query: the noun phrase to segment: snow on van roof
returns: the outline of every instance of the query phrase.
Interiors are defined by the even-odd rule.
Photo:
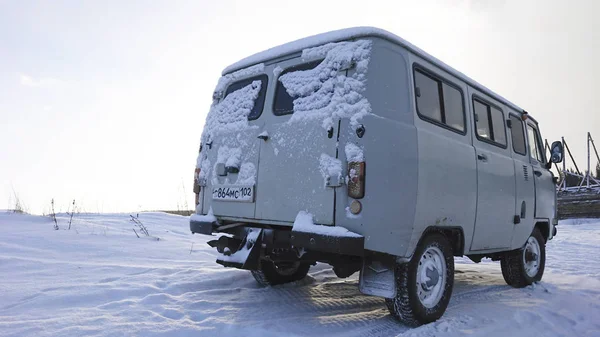
[[[396,43],[408,49],[418,55],[433,63],[447,72],[469,83],[473,86],[510,106],[515,109],[520,113],[522,109],[461,72],[457,70],[400,37],[383,29],[372,27],[353,27],[319,34],[307,37],[268,49],[250,56],[230,65],[223,70],[222,75],[228,74],[234,71],[249,67],[261,62],[264,62],[301,51],[307,48],[314,47],[332,42],[336,42],[368,36],[379,37]]]

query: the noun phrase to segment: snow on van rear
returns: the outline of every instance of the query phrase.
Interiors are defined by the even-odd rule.
[[[341,179],[342,175],[342,162],[338,159],[330,156],[326,154],[321,154],[319,164],[320,170],[322,175],[324,179],[324,185],[325,187],[328,179]]]
[[[363,150],[359,147],[356,145],[352,143],[347,143],[345,147],[345,150],[346,158],[348,162],[360,162],[364,161],[364,157]]]
[[[264,64],[260,63],[234,72],[230,74],[225,75],[220,78],[214,92],[224,92],[229,85],[234,82],[240,79],[250,77],[264,72]]]
[[[248,127],[248,116],[254,106],[257,97],[261,88],[261,81],[253,81],[251,84],[233,92],[225,97],[221,102],[212,105],[207,117],[202,138],[207,139],[213,138],[224,132],[234,132]]]
[[[293,231],[300,232],[310,233],[315,234],[321,234],[330,236],[335,237],[362,237],[359,234],[352,232],[345,228],[340,226],[331,226],[315,225],[313,219],[313,215],[305,211],[300,211],[296,217],[293,227]]]
[[[309,70],[291,72],[283,75],[279,78],[289,95],[297,98],[293,100],[294,112],[290,122],[311,118],[321,118],[323,128],[328,129],[334,126],[334,121],[340,118],[349,118],[353,126],[357,125],[360,118],[371,112],[371,107],[368,101],[362,94],[366,88],[366,76],[372,42],[367,40],[361,40],[352,42],[329,43],[325,45],[303,50],[302,55],[303,60],[317,60],[323,58],[322,62],[314,68]],[[356,71],[350,76],[346,76],[343,71],[354,66]]]

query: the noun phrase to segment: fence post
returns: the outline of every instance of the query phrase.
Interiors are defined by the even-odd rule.
[[[587,134],[587,189],[591,188],[590,187],[590,177],[591,173],[590,168],[590,140],[591,136],[589,132]]]
[[[563,181],[561,185],[561,188],[564,190],[566,187],[566,159],[563,152],[563,163],[562,161],[563,167]],[[563,149],[565,149],[565,142],[564,137],[561,137],[562,145],[563,145]],[[564,150],[563,151],[564,153]]]

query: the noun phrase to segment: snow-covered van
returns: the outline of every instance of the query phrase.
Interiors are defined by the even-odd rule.
[[[201,139],[201,149],[196,168],[197,209],[190,219],[191,232],[216,236],[208,243],[219,251],[217,264],[249,270],[261,285],[274,285],[300,280],[306,276],[310,266],[320,262],[330,264],[338,277],[347,277],[360,271],[359,286],[361,293],[383,297],[391,314],[407,324],[415,325],[435,321],[445,312],[454,286],[454,256],[467,256],[477,263],[485,257],[500,261],[505,282],[520,288],[541,279],[544,270],[546,242],[557,233],[555,178],[549,169],[552,162],[562,162],[562,144],[556,141],[551,147],[548,161],[537,121],[527,112],[397,36],[376,28],[352,28],[306,38],[255,54],[226,68],[216,87]]]

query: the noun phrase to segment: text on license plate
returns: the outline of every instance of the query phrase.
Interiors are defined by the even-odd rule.
[[[254,186],[214,186],[212,192],[212,198],[216,200],[229,201],[250,202],[254,202]]]

